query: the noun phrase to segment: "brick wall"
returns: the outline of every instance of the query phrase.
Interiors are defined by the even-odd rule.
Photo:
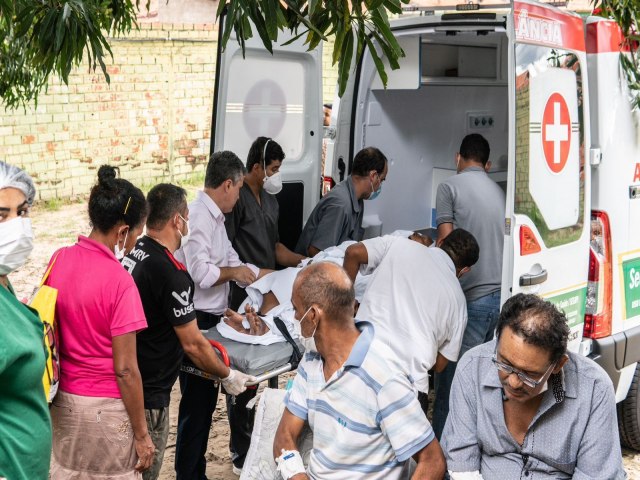
[[[114,63],[109,67],[111,86],[106,83],[101,73],[91,73],[85,65],[74,71],[67,86],[55,80],[50,83],[47,93],[41,95],[37,106],[11,112],[0,109],[0,158],[24,168],[31,173],[37,183],[38,199],[67,198],[86,195],[95,181],[97,168],[102,164],[109,163],[120,168],[122,176],[140,185],[157,183],[162,180],[178,181],[204,171],[209,150],[217,39],[217,31],[213,24],[179,24],[141,23],[140,30],[123,39],[113,39],[112,44]],[[332,102],[336,76],[335,69],[328,68],[328,74],[324,81],[323,97],[325,102]],[[330,67],[330,47],[325,49],[325,67]]]
[[[25,168],[36,179],[39,199],[64,198],[85,195],[95,181],[96,169],[105,162],[120,167],[122,176],[139,184],[154,183],[161,179],[180,179],[203,169],[208,153],[215,67],[216,33],[212,25],[178,25],[147,23],[125,40],[113,40],[114,63],[109,67],[111,86],[107,85],[102,75],[81,67],[72,74],[68,86],[53,80],[46,94],[41,95],[38,106],[12,112],[0,111],[0,157]]]

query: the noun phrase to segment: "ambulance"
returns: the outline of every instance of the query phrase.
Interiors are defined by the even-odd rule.
[[[469,3],[451,11],[421,11],[392,20],[392,30],[406,54],[399,70],[390,71],[386,89],[382,86],[369,50],[355,60],[345,93],[333,103],[332,126],[322,131],[322,51],[309,51],[299,43],[275,47],[271,56],[257,38],[247,41],[245,57],[233,37],[218,57],[212,128],[211,150],[233,150],[243,159],[256,136],[270,136],[282,145],[287,155],[282,170],[285,187],[279,195],[281,241],[293,248],[305,221],[320,197],[322,186],[342,181],[349,174],[354,154],[365,146],[379,147],[391,162],[381,196],[365,205],[365,218],[372,233],[435,227],[435,193],[440,182],[455,173],[455,154],[463,136],[480,132],[490,142],[492,167],[490,175],[506,192],[501,302],[518,292],[537,293],[565,311],[571,328],[570,349],[595,360],[609,373],[615,387],[622,444],[640,451],[640,117],[631,107],[626,81],[619,62],[621,35],[616,23],[597,17],[584,17],[550,5],[524,0],[488,9]],[[323,179],[320,172],[323,136],[328,136]]]

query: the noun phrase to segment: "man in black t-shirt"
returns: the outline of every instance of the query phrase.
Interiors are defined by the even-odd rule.
[[[195,285],[184,265],[175,259],[172,253],[188,239],[188,211],[185,189],[169,184],[158,184],[148,193],[149,214],[146,225],[147,233],[137,241],[136,246],[121,263],[131,273],[138,288],[146,316],[148,328],[137,335],[137,357],[143,384],[144,405],[148,429],[156,449],[153,465],[143,473],[144,480],[156,479],[160,471],[169,430],[168,410],[171,390],[177,378],[185,351],[197,367],[206,372],[221,378],[226,391],[232,394],[239,394],[245,390],[245,382],[253,378],[242,373],[228,368],[222,363],[198,328],[193,300]]]

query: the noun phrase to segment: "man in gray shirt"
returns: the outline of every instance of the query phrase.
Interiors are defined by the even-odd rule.
[[[436,200],[436,222],[438,226],[438,244],[455,228],[462,228],[468,231],[476,238],[480,248],[480,259],[467,275],[459,279],[467,302],[468,319],[463,338],[459,358],[469,349],[492,339],[500,306],[500,298],[505,210],[505,196],[502,190],[487,174],[492,164],[489,160],[490,148],[486,139],[477,133],[465,136],[456,157],[457,174],[439,185]],[[450,362],[444,371],[435,376],[434,430],[439,439],[448,413],[449,403],[449,392],[456,366],[456,362]]]
[[[361,241],[364,231],[362,227],[363,207],[363,199],[371,200],[379,195],[388,172],[388,163],[384,154],[378,149],[374,147],[367,147],[356,154],[350,176],[330,191],[315,207],[306,223],[296,246],[296,252],[302,255],[313,257],[320,251],[332,246],[336,246],[347,240]]]
[[[569,332],[566,316],[552,304],[534,295],[518,294],[505,303],[498,320],[495,340],[470,350],[459,362],[451,390],[451,411],[441,439],[451,479],[581,479],[625,479],[626,475],[623,468],[617,421],[614,389],[610,379],[600,367],[588,358],[566,351]]]

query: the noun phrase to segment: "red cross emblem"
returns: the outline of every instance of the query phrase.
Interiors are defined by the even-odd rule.
[[[547,101],[543,114],[542,131],[543,150],[546,162],[553,173],[560,173],[563,169],[567,161],[569,154],[571,139],[571,120],[568,107],[565,100],[562,95],[556,92],[551,95]]]

